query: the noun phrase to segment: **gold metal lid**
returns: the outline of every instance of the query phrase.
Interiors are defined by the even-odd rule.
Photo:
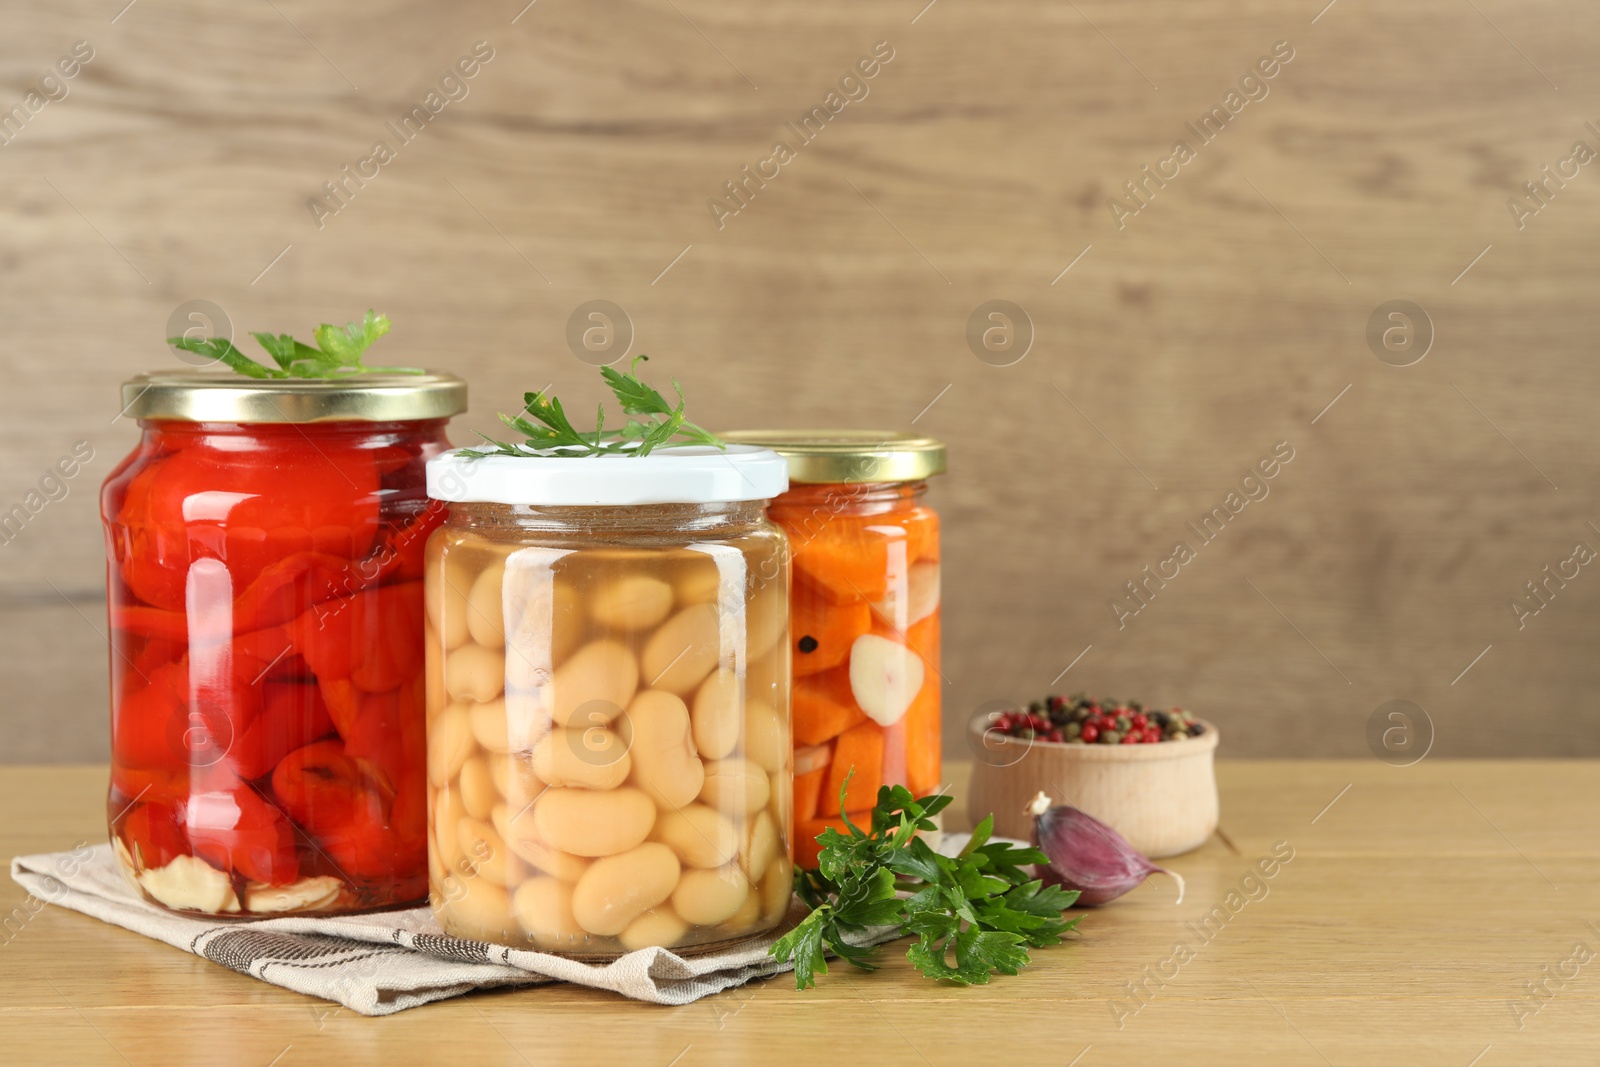
[[[933,438],[890,431],[856,430],[745,430],[720,434],[725,441],[758,445],[772,450],[787,458],[791,483],[799,484],[874,483],[919,481],[946,470],[946,445]]]
[[[180,371],[141,374],[122,385],[123,413],[137,419],[229,423],[306,423],[340,421],[387,422],[449,418],[466,410],[467,384],[455,375],[439,373],[407,374],[369,373],[333,379],[253,379],[231,373]]]

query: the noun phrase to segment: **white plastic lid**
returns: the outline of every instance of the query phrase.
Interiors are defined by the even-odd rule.
[[[510,456],[463,457],[458,449],[440,454],[426,464],[429,497],[446,502],[477,502],[561,506],[617,506],[674,503],[708,503],[774,499],[788,488],[788,462],[774,451],[750,445],[729,444],[724,452],[712,446],[690,445],[656,449],[646,456],[611,455],[575,457],[545,456],[514,457]]]

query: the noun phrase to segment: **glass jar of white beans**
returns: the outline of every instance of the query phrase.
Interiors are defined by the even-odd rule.
[[[699,951],[773,928],[788,912],[792,878],[792,785],[787,540],[765,516],[765,504],[788,485],[784,460],[764,449],[690,447],[660,449],[648,456],[467,458],[450,452],[429,463],[429,494],[449,504],[450,517],[427,544],[425,583],[430,900],[444,932],[463,938],[599,959],[650,946]]]

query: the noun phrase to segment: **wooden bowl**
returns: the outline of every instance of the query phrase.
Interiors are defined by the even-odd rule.
[[[1219,814],[1213,762],[1220,735],[1213,724],[1202,720],[1204,733],[1181,741],[1125,745],[1057,743],[1010,738],[993,730],[982,719],[972,723],[970,739],[975,756],[967,807],[973,825],[992,812],[996,835],[1029,840],[1033,818],[1025,810],[1039,792],[1047,793],[1053,803],[1073,806],[1112,826],[1136,849],[1152,858],[1179,854],[1201,846],[1217,828]]]

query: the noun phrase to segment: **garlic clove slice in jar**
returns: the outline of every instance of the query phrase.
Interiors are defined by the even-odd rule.
[[[897,583],[891,582],[889,590],[883,598],[870,604],[875,616],[901,631],[929,616],[939,607],[941,595],[939,562],[932,560],[922,560],[909,566],[904,587],[905,597],[897,597]]]
[[[137,879],[141,887],[164,906],[179,910],[194,910],[212,913],[237,913],[240,905],[230,880],[226,874],[195,856],[176,856],[167,866],[144,870]]]
[[[900,721],[923,684],[925,671],[921,656],[907,647],[876,634],[859,636],[852,646],[849,661],[849,676],[852,694],[858,706],[879,726],[888,727]]]
[[[338,899],[342,890],[342,882],[335,876],[315,876],[305,878],[286,886],[271,886],[252,884],[245,889],[244,908],[252,913],[261,914],[294,911],[313,911],[328,907]]]

